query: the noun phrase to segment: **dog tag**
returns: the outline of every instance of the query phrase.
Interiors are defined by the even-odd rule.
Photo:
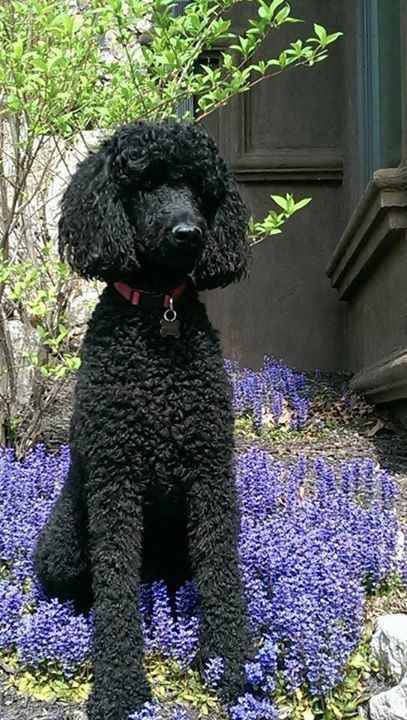
[[[164,316],[161,320],[161,326],[160,333],[162,337],[171,336],[178,338],[180,337],[180,324],[176,312],[173,308],[173,301],[171,297],[170,302],[170,307],[164,312]]]
[[[171,335],[172,336],[178,338],[180,337],[180,324],[177,318],[171,321],[169,321],[162,317],[161,322],[161,326],[160,333],[163,337]]]

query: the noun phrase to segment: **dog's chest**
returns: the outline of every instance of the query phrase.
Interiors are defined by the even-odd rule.
[[[133,465],[134,459],[142,455],[146,481],[154,486],[159,494],[167,487],[174,491],[188,482],[192,454],[223,432],[223,426],[231,424],[230,389],[216,339],[199,328],[181,338],[149,336],[145,328],[129,327],[126,332],[113,332],[110,338],[100,338],[98,349],[93,344],[91,354],[85,349],[78,385],[77,399],[83,434],[89,444],[103,442],[130,457]]]

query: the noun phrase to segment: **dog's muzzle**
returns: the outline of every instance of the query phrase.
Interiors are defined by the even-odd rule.
[[[195,247],[199,244],[202,239],[203,235],[201,228],[197,225],[183,223],[175,225],[172,229],[172,235],[178,245],[182,245],[186,244],[189,246]]]

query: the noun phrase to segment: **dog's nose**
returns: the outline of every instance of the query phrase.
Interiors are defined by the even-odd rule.
[[[174,237],[176,241],[180,244],[188,242],[195,242],[199,241],[202,237],[202,231],[200,227],[196,225],[189,224],[183,223],[185,224],[179,224],[173,227],[172,232]]]

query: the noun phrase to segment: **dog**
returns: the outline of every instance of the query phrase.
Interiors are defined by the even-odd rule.
[[[234,481],[234,449],[231,386],[223,366],[218,334],[211,325],[197,292],[225,286],[244,277],[248,269],[247,211],[234,179],[210,137],[196,125],[169,121],[162,123],[135,123],[122,126],[79,166],[63,196],[59,226],[60,254],[81,277],[102,279],[107,284],[91,317],[83,342],[70,435],[71,463],[68,477],[33,553],[35,570],[45,595],[73,601],[78,611],[94,610],[92,649],[95,683],[88,704],[89,720],[123,720],[151,697],[143,666],[143,643],[138,604],[140,581],[165,580],[172,591],[193,577],[199,592],[202,616],[200,646],[203,660],[221,656],[226,666],[219,692],[225,703],[237,698],[244,686],[244,666],[251,654],[251,640],[238,564],[239,513]]]

